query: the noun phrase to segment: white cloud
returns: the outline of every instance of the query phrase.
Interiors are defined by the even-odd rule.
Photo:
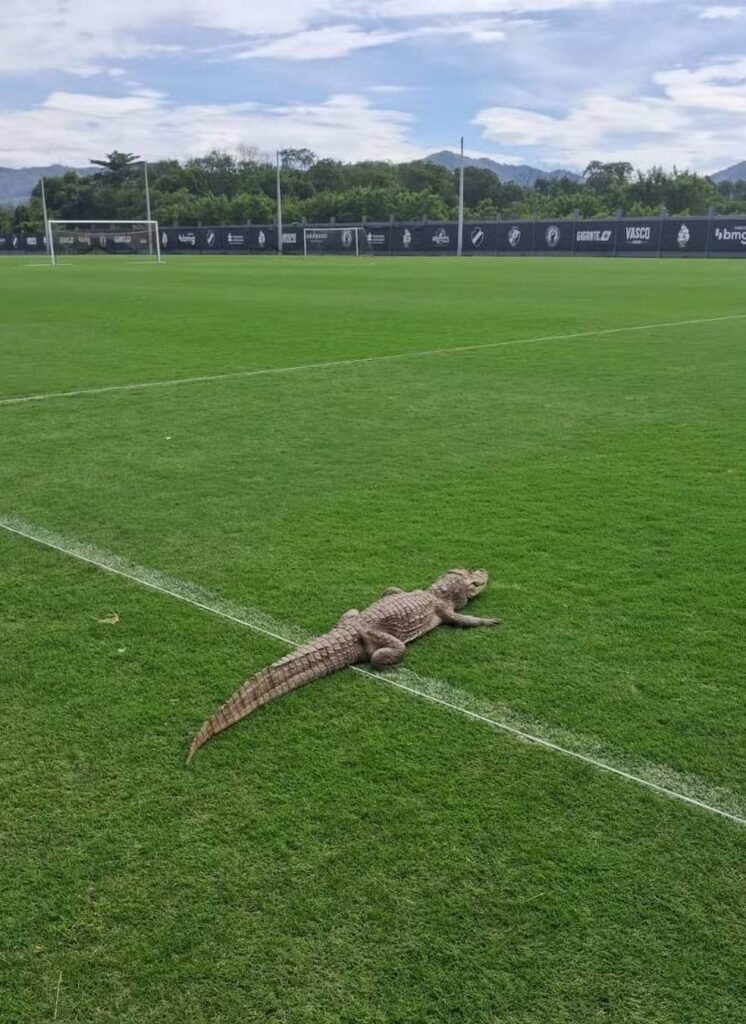
[[[366,31],[347,24],[316,29],[272,39],[248,50],[234,54],[233,59],[264,58],[272,58],[298,61],[336,58],[345,56],[359,49],[384,45],[406,38],[407,33],[379,31]]]
[[[482,129],[485,139],[509,146],[540,147],[546,161],[581,166],[594,158],[632,161],[642,167],[663,163],[708,170],[741,159],[746,148],[746,61],[746,56],[692,69],[681,68],[655,73],[653,83],[663,89],[663,95],[623,99],[598,93],[588,96],[566,113],[556,116],[518,107],[488,107],[478,113],[473,122]]]
[[[706,20],[733,20],[739,18],[744,14],[744,7],[734,6],[714,5],[703,8],[699,11],[699,18]]]
[[[308,147],[321,154],[347,160],[370,159],[411,159],[423,154],[406,141],[410,115],[381,108],[361,95],[336,94],[319,104],[292,103],[272,106],[254,103],[181,105],[169,103],[165,97],[149,89],[117,98],[70,92],[52,92],[42,104],[30,110],[0,112],[0,136],[6,140],[3,162],[14,167],[54,162],[84,166],[90,158],[115,149],[134,152],[152,159],[199,155],[215,147],[234,150],[243,145],[254,145],[266,151],[287,146]]]
[[[192,29],[214,30],[235,35],[233,42],[255,56],[297,59],[292,38],[302,34],[328,59],[344,55],[362,47],[396,41],[400,32],[438,31],[437,25],[402,25],[408,20],[438,17],[460,19],[460,32],[470,36],[468,20],[485,15],[517,16],[571,10],[598,10],[622,5],[656,3],[663,0],[280,0],[274,4],[251,0],[94,0],[2,0],[2,31],[0,35],[0,75],[32,73],[42,69],[81,69],[110,60],[120,63],[132,58],[185,51],[184,32]],[[489,43],[500,40],[500,29],[484,25],[471,31],[472,42]],[[448,32],[459,30],[452,24]]]

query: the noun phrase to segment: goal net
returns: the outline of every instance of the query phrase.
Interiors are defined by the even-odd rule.
[[[160,263],[161,258],[158,222],[153,220],[121,221],[71,221],[49,220],[49,253],[52,264],[76,255],[98,255],[125,256],[138,261]]]
[[[330,254],[359,256],[364,255],[373,255],[374,250],[368,238],[368,234],[363,226],[331,227],[325,226],[316,228],[303,228],[303,249],[304,255]]]

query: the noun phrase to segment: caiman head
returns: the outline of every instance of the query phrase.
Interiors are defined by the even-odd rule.
[[[442,596],[452,602],[454,608],[461,609],[467,604],[469,600],[481,593],[488,581],[488,573],[482,569],[475,569],[455,568],[438,578],[429,589],[433,592]]]

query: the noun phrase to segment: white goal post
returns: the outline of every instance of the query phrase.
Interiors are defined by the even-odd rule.
[[[373,254],[373,249],[366,230],[361,224],[350,226],[338,226],[304,227],[303,232],[303,252],[305,256],[312,255],[331,254],[356,256]]]
[[[94,254],[125,255],[144,258],[146,262],[161,263],[159,226],[156,220],[54,220],[48,220],[48,250],[52,265],[56,265],[61,256]]]

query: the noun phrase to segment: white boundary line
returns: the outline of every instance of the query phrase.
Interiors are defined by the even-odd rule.
[[[249,612],[269,624],[265,625],[249,619],[231,604],[220,598],[215,598],[191,584],[163,576],[157,571],[131,565],[117,556],[105,554],[90,546],[81,545],[17,519],[0,515],[0,529],[27,539],[80,561],[186,603],[204,611],[272,638],[290,646],[297,646],[299,641],[293,640],[276,631],[273,620],[261,612]],[[599,759],[569,748],[506,723],[469,709],[400,681],[391,675],[376,673],[355,666],[352,670],[377,682],[382,682],[521,739],[615,775],[659,793],[745,826],[746,818],[609,764]],[[410,678],[418,678],[410,673]]]
[[[444,354],[451,354],[517,345],[605,336],[628,332],[640,332],[659,329],[746,319],[746,313],[725,316],[601,329],[573,333],[539,336],[478,344],[390,354],[252,370],[246,370],[217,374],[78,389],[69,391],[0,398],[0,405],[12,405],[36,401],[159,387],[164,387],[302,371],[426,357]]]

